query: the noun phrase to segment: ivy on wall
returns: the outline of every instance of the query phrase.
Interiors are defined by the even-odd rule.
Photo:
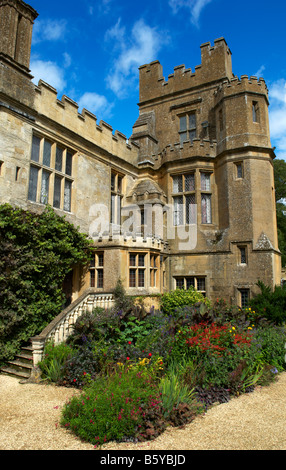
[[[76,227],[54,212],[52,208],[48,205],[41,215],[5,204],[0,206],[0,362],[5,362],[13,357],[23,343],[33,336],[40,333],[62,309],[65,299],[62,286],[65,278],[75,265],[84,265],[90,259],[93,247],[85,234],[80,233]]]

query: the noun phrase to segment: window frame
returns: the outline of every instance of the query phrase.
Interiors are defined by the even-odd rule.
[[[121,226],[121,214],[122,210],[123,190],[123,185],[124,175],[114,170],[111,170],[110,183],[110,224]]]
[[[181,276],[174,276],[174,283],[175,289],[181,289],[188,290],[188,288],[192,285],[199,293],[200,291],[205,298],[207,295],[207,276],[203,275],[197,275],[189,276],[183,275]],[[204,282],[204,287],[203,289],[199,289],[199,283],[203,280]],[[178,281],[180,282],[182,287],[178,287]]]
[[[100,252],[98,252],[94,254],[90,262],[89,273],[90,271],[90,287],[98,289],[103,289],[104,287],[104,251]]]
[[[250,295],[250,289],[248,288],[240,288],[238,289],[239,293],[239,299],[240,307],[243,308],[247,308],[249,307]],[[248,295],[247,296],[247,298],[245,302],[244,294]]]
[[[191,141],[191,142],[196,138],[197,134],[197,118],[196,111],[194,110],[189,112],[182,114],[179,115],[179,133],[180,145],[183,146],[183,142],[187,141]],[[186,123],[186,127],[182,128],[182,119],[184,119],[185,117]],[[191,117],[194,118],[194,124],[192,123],[191,122]],[[186,136],[186,138],[183,137],[184,133]],[[194,133],[194,136],[190,135]]]
[[[172,190],[173,212],[173,226],[191,225],[197,223],[196,212],[194,215],[193,211],[187,210],[187,207],[196,206],[196,182],[195,171],[188,171],[190,172],[175,174],[171,175],[172,181]],[[193,203],[187,204],[187,200],[192,198]],[[181,184],[175,184],[176,178],[179,183],[179,177],[181,180]],[[190,178],[188,184],[187,181],[188,177]]]
[[[213,223],[212,197],[212,172],[210,171],[200,170],[200,180],[201,202],[201,224],[205,225],[209,225]],[[204,181],[203,185],[203,175],[209,177]],[[205,203],[205,208],[204,206]]]
[[[30,168],[27,199],[31,202],[45,205],[49,204],[56,209],[62,210],[66,212],[72,212],[72,190],[74,179],[72,175],[72,164],[76,153],[68,147],[65,147],[57,142],[54,142],[48,137],[34,133],[32,138],[30,164]],[[56,169],[56,160],[57,148],[62,150],[61,159],[62,157],[61,170],[66,169],[67,153],[70,157],[70,175]],[[37,181],[32,194],[31,183],[32,185],[31,175],[37,169]],[[44,174],[48,183],[46,186],[47,192],[43,196],[44,186]],[[68,196],[68,206],[67,203],[67,187],[69,187]]]
[[[147,267],[147,252],[143,252],[137,251],[136,252],[130,251],[128,254],[128,284],[129,288],[146,288],[147,281],[146,277]],[[131,256],[134,257],[134,262],[131,263]],[[141,263],[143,258],[143,264]],[[131,283],[131,278],[132,280],[132,286]],[[130,275],[132,271],[132,276]],[[142,277],[143,274],[143,278]],[[143,283],[142,282],[143,279]]]

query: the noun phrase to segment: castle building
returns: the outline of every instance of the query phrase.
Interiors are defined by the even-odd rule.
[[[280,282],[280,253],[278,248],[273,167],[274,153],[270,143],[267,88],[264,80],[243,75],[239,78],[232,73],[231,51],[223,37],[201,46],[201,63],[193,71],[180,64],[165,80],[161,64],[157,61],[139,67],[139,114],[129,139],[85,109],[79,112],[78,104],[65,95],[60,100],[54,88],[41,80],[35,86],[29,69],[32,29],[38,13],[22,0],[0,0],[0,202],[39,212],[49,205],[93,239],[97,248],[95,257],[85,269],[75,268],[69,285],[71,301],[76,300],[87,288],[99,292],[112,292],[119,277],[130,295],[154,295],[175,289],[193,286],[211,299],[221,298],[244,307],[257,291],[257,280],[273,287]]]

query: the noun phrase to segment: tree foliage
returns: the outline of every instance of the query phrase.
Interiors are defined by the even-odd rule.
[[[276,203],[277,225],[278,233],[278,245],[281,252],[282,258],[282,266],[286,266],[286,208],[285,204],[286,196],[286,161],[277,159],[277,161],[275,158],[274,163],[275,193]]]
[[[91,255],[92,247],[86,236],[80,233],[77,228],[55,213],[52,208],[48,206],[41,215],[5,204],[0,206],[0,361],[4,361],[13,357],[20,346],[32,336],[39,333],[61,311],[64,302],[63,287],[63,281],[74,265],[86,263]]]

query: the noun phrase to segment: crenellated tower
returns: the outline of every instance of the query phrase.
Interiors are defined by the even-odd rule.
[[[30,58],[33,24],[38,14],[32,7],[21,0],[0,0],[0,92],[7,94],[7,90],[9,90],[10,99],[21,103],[25,105],[32,106],[34,98],[33,87],[31,80],[33,78],[30,73]]]

